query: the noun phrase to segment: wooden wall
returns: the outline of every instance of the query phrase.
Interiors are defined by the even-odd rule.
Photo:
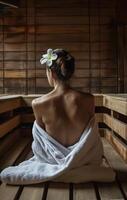
[[[29,0],[20,0],[20,6],[18,9],[12,8],[5,8],[0,14],[0,89],[0,93],[6,93],[10,94],[19,93],[23,94],[38,93],[43,93],[51,90],[47,80],[44,67],[40,63],[41,54],[49,48],[63,48],[71,52],[75,56],[76,62],[76,68],[74,76],[70,81],[72,87],[83,91],[87,91],[95,93],[109,93],[111,92],[116,93],[118,90],[118,83],[119,79],[117,58],[116,45],[116,29],[114,25],[114,22],[116,18],[116,0],[67,0],[69,1],[61,0],[35,0],[37,1]]]
[[[126,54],[127,50],[127,9],[126,11],[127,5],[127,1],[125,0],[117,1],[116,10],[116,20],[117,38],[117,51],[118,59],[117,57],[118,69],[118,77],[119,75],[118,82],[118,92],[120,92],[127,93],[127,52]]]

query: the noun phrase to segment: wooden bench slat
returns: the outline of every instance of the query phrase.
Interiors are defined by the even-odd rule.
[[[33,200],[31,199],[36,200],[41,200],[44,192],[44,184],[41,184],[41,189],[39,184],[34,184],[36,185],[31,186],[27,185],[29,186],[24,186],[24,187],[19,199],[22,200],[28,200],[26,199],[30,200],[28,199]],[[33,154],[32,150],[30,150],[25,159],[26,160],[32,157],[33,155]],[[15,187],[17,187],[16,185]],[[38,186],[39,185],[39,188]]]
[[[96,183],[101,200],[110,199],[118,199],[122,200],[124,199],[120,189],[117,183],[118,182],[113,182],[109,183]],[[121,162],[121,157],[119,155],[107,141],[105,138],[102,138],[102,140],[104,148],[104,154],[107,160],[112,168],[117,171],[117,169],[118,171],[120,166],[121,170],[123,169],[123,163],[125,167],[125,164],[123,160],[122,161],[122,165]],[[117,165],[118,162],[118,167]]]
[[[111,167],[116,171],[118,179],[121,180],[126,180],[127,174],[127,164],[125,162],[121,157],[116,151],[109,143],[104,137],[102,140],[104,148],[104,152],[105,156],[107,159]]]
[[[63,199],[61,200],[69,200],[69,184],[59,183],[53,183],[49,184],[49,186],[46,200],[51,200],[55,199],[59,200]]]
[[[16,160],[23,150],[28,144],[30,140],[28,137],[24,137],[24,138],[18,140],[16,144],[10,149],[12,150],[10,150],[5,154],[3,156],[0,161],[0,168],[1,170],[4,169],[4,168],[9,166],[13,164]]]
[[[117,183],[113,182],[114,183],[99,183],[97,184],[99,193],[101,200],[106,200],[107,198],[107,200],[111,199],[115,199],[124,200],[124,199],[119,187],[118,187]]]
[[[25,159],[25,160],[31,158],[33,155],[33,153],[31,149],[31,140],[30,140],[25,147],[20,155],[19,157],[18,155],[18,157],[14,163],[14,165],[16,165],[21,162]]]
[[[4,183],[2,183],[0,187],[0,196],[1,200],[14,200],[15,197],[19,189],[19,186],[15,186],[7,185]]]
[[[7,185],[4,183],[2,183],[0,187],[0,198],[3,200],[14,200],[18,192],[22,186],[17,186]],[[25,160],[30,158],[32,155],[31,149],[30,151],[27,155],[25,159]],[[21,162],[21,158],[20,160],[17,161]],[[22,162],[24,159],[23,157]],[[14,163],[13,161],[12,166]],[[18,164],[17,162],[16,164]]]
[[[12,147],[16,142],[20,136],[20,128],[16,128],[18,129],[15,129],[3,138],[0,139],[0,157],[4,155],[4,153],[6,153],[8,149]]]
[[[127,145],[111,132],[110,130],[106,129],[105,132],[104,136],[114,148],[121,156],[125,161],[126,163],[127,161]]]
[[[83,184],[74,184],[74,188],[73,193],[74,200],[83,200],[85,199],[90,200],[94,200],[98,199],[96,197],[95,188],[94,190],[94,185],[91,183],[85,183]]]
[[[107,126],[108,124],[108,128],[109,127],[117,133],[123,138],[126,140],[127,140],[127,133],[126,135],[127,131],[127,124],[119,120],[114,118],[111,116],[107,114],[103,114],[103,121]]]
[[[18,116],[15,116],[7,121],[1,124],[0,125],[0,138],[1,138],[7,134],[7,133],[11,131],[16,127],[19,125],[20,125],[21,120],[20,119],[20,115],[16,115]]]
[[[15,94],[13,98],[13,94],[12,96],[8,96],[0,97],[0,113],[3,113],[17,108],[20,107],[21,103],[21,97],[19,96],[15,97]]]
[[[115,111],[122,114],[127,116],[127,103],[126,98],[123,98],[122,100],[118,98],[117,99],[117,95],[116,97],[106,95],[102,95],[104,96],[103,101],[103,106]]]
[[[44,186],[40,187],[36,186],[27,186],[25,187],[24,187],[20,197],[19,200],[42,200],[44,190]]]

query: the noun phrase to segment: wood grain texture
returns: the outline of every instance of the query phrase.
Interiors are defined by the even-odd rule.
[[[1,160],[2,164],[4,168],[10,165],[14,165],[15,162],[17,166],[20,162],[21,162],[26,159],[29,159],[31,157],[31,153],[28,153],[25,149],[25,147],[30,145],[29,144],[30,139],[28,138],[20,138],[20,140],[18,140],[17,144],[13,145],[14,146],[10,149],[11,150],[7,152],[7,155],[6,159],[4,155],[2,159]],[[21,192],[23,188],[22,186],[7,185],[4,183],[3,182],[0,186],[0,195],[1,199],[8,200],[12,200],[16,198],[17,198],[17,197]],[[25,150],[27,155],[27,156],[25,155],[24,157],[23,152],[24,154],[23,150]],[[20,159],[17,158],[21,157],[20,158]]]
[[[49,186],[46,200],[51,200],[56,198],[56,194],[57,195],[57,199],[59,200],[63,199],[64,200],[69,200],[69,184],[59,183],[52,183],[50,184],[49,185]]]
[[[126,140],[127,140],[127,124],[119,120],[114,118],[107,114],[104,114],[103,117],[103,122],[114,131],[120,135],[120,136]]]
[[[18,9],[10,8],[6,8],[6,13],[3,20],[2,16],[0,16],[0,24],[2,25],[0,28],[0,72],[0,93],[5,93],[12,94],[19,93],[23,94],[38,93],[50,90],[50,87],[46,78],[46,74],[40,62],[41,54],[45,52],[49,48],[62,48],[67,50],[76,58],[76,67],[75,74],[72,81],[70,83],[73,88],[78,88],[82,91],[95,92],[100,93],[117,92],[118,73],[117,68],[117,64],[114,60],[114,49],[112,37],[113,31],[112,19],[116,18],[116,12],[115,1],[106,3],[105,0],[100,1],[96,0],[94,2],[86,0],[82,1],[74,0],[69,0],[66,5],[64,0],[59,1],[39,0],[37,1],[21,0],[20,5]],[[38,80],[39,76],[42,80]]]
[[[11,111],[12,110],[20,107],[20,97],[16,96],[13,95],[13,96],[8,97],[10,96],[3,97],[5,96],[0,97],[0,113],[5,113],[3,112]]]
[[[127,147],[125,143],[123,142],[111,132],[107,130],[105,130],[105,136],[104,136],[108,141],[120,155],[127,164]]]
[[[127,163],[125,163],[125,162],[117,152],[112,145],[110,145],[108,141],[107,142],[105,138],[103,138],[103,142],[105,157],[107,158],[110,165],[117,173],[117,177],[121,182],[126,181],[127,167]]]
[[[98,188],[101,199],[102,200],[111,199],[115,199],[124,200],[124,199],[119,187],[118,187],[117,183],[107,183],[109,184],[105,183],[100,183],[102,184],[98,184]]]
[[[1,138],[7,134],[9,132],[15,128],[20,125],[21,120],[20,119],[20,115],[18,115],[14,117],[8,120],[8,121],[1,124],[0,127],[1,132],[0,133],[0,138]]]
[[[19,199],[22,200],[29,200],[29,199],[33,200],[37,199],[35,200],[42,200],[42,198],[44,190],[44,186],[42,185],[41,187],[37,187],[36,185],[34,186],[29,186],[24,188],[21,195]]]
[[[75,184],[73,190],[73,197],[74,195],[73,199],[76,200],[82,200],[86,199],[89,200],[93,199],[91,200],[95,200],[97,199],[95,189],[93,183],[86,183],[82,184]]]

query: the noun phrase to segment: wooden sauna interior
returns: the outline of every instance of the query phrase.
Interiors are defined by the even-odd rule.
[[[95,99],[95,112],[98,123],[99,130],[102,140],[104,148],[104,155],[110,165],[116,173],[116,180],[111,183],[104,183],[92,182],[79,184],[67,183],[54,183],[51,181],[40,184],[11,186],[0,182],[0,200],[85,200],[120,200],[127,199],[127,52],[127,11],[126,13],[127,3],[125,0],[118,1],[118,0],[44,0],[4,0],[0,2],[0,170],[11,165],[16,165],[24,160],[29,159],[32,155],[31,146],[32,140],[32,126],[35,119],[33,113],[31,105],[32,100],[52,90],[48,83],[44,67],[40,63],[41,55],[49,48],[61,48],[66,49],[74,55],[76,60],[76,65],[75,72],[70,81],[71,86],[75,89],[80,91],[93,93]]]

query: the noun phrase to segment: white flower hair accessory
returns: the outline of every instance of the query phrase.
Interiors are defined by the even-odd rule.
[[[46,63],[46,65],[50,67],[52,65],[52,61],[57,59],[58,55],[55,53],[52,52],[54,51],[50,48],[47,50],[47,54],[43,54],[41,59],[40,60],[41,65],[42,64]]]

